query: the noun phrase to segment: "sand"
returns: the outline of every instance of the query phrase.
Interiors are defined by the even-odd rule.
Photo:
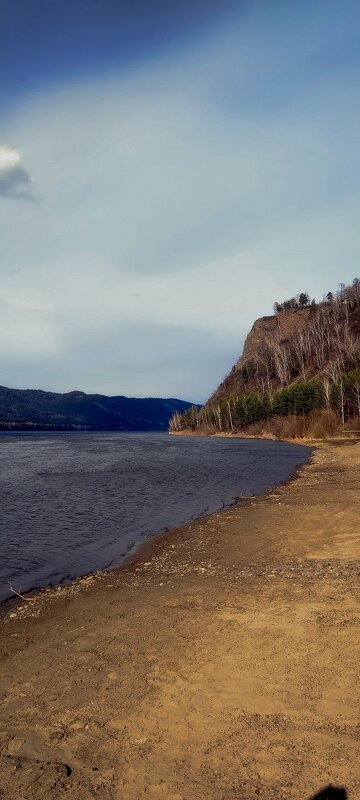
[[[349,800],[360,798],[360,639],[360,444],[321,447],[288,486],[189,525],[149,544],[134,562],[121,571],[104,573],[76,581],[68,587],[38,593],[3,616],[1,627],[0,797],[27,800],[54,798],[117,800],[252,800],[256,798],[309,798],[329,783],[347,787]]]

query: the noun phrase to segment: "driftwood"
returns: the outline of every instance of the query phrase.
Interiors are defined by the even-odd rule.
[[[31,598],[24,597],[21,593],[17,592],[12,586],[12,585],[11,581],[8,581],[9,586],[12,593],[13,593],[22,599],[22,600],[30,602],[33,602],[33,599]]]

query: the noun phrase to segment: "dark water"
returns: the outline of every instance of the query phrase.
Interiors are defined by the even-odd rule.
[[[239,496],[264,493],[268,488],[289,478],[295,469],[307,460],[310,452],[308,448],[272,441],[178,437],[161,434],[91,434],[13,434],[0,436],[0,600],[10,595],[8,580],[20,592],[82,574],[120,562],[122,556],[149,534],[170,528],[230,504]]]

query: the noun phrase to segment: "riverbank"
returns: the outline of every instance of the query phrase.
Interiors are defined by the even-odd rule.
[[[306,447],[317,448],[336,446],[348,444],[355,444],[360,442],[360,431],[341,431],[340,433],[329,436],[319,438],[312,436],[286,436],[278,437],[271,433],[264,431],[263,433],[253,434],[246,432],[219,432],[193,431],[189,429],[185,429],[182,431],[169,431],[169,435],[179,437],[185,436],[198,437],[234,439],[255,440],[263,440],[282,441],[291,444],[295,444],[302,445]]]
[[[262,498],[254,498],[150,542],[124,570],[82,578],[64,589],[44,591],[20,604],[1,623],[1,671],[3,676],[0,715],[0,788],[11,800],[67,797],[75,800],[137,800],[143,796],[156,800],[254,800],[258,798],[308,798],[328,782],[348,786],[350,800],[360,797],[359,742],[359,681],[358,636],[360,620],[360,444],[333,446],[327,444],[316,451],[310,464],[301,469],[294,481]]]

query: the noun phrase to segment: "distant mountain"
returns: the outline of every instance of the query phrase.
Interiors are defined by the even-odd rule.
[[[0,430],[15,429],[32,429],[83,430],[138,431],[167,430],[169,421],[174,413],[186,411],[192,405],[188,402],[176,399],[146,398],[130,398],[123,396],[110,397],[98,394],[89,394],[79,391],[73,391],[65,394],[29,389],[23,390],[0,387]]]

